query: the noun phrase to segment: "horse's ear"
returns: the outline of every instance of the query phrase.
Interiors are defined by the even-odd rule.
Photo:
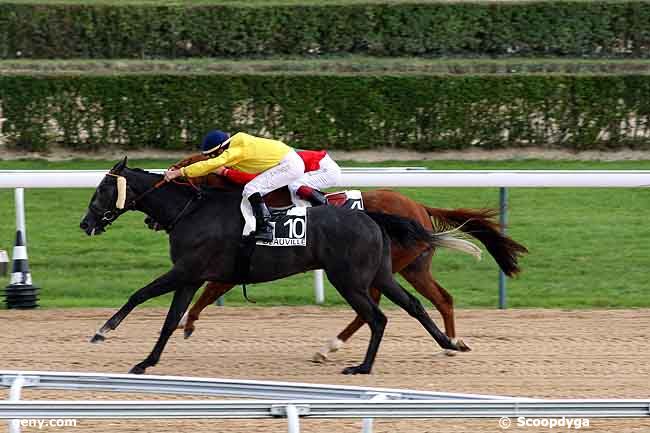
[[[125,156],[122,160],[117,163],[111,170],[112,173],[120,173],[127,165],[127,156]]]

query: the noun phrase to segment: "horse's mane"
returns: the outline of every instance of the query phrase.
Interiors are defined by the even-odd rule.
[[[159,174],[154,173],[147,170],[146,170],[139,168],[128,167],[129,169],[129,170],[138,172],[142,173],[155,175],[160,176]]]
[[[234,187],[223,187],[207,185],[198,185],[199,189],[204,197],[212,197],[220,195],[236,195],[240,197],[242,193],[242,189],[239,185],[234,185]]]
[[[206,193],[223,192],[241,192],[244,186],[233,182],[224,177],[212,173],[207,175],[190,179],[181,178],[180,180],[171,182],[179,186],[191,187],[191,184],[197,187]],[[146,175],[154,176],[160,179],[163,175],[149,171],[145,169],[128,167],[130,171]]]
[[[243,190],[243,185],[237,184],[230,181],[226,178],[215,174],[207,174],[209,175],[191,179],[192,183],[198,187],[203,193],[210,195],[225,193],[238,193],[240,196]]]

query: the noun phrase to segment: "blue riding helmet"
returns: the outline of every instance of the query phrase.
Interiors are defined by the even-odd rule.
[[[226,144],[226,141],[230,138],[229,134],[220,130],[212,130],[206,134],[201,144],[201,150],[203,154],[209,154],[219,150],[220,147]]]

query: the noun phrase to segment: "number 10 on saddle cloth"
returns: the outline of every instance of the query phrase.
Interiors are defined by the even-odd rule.
[[[265,242],[259,241],[256,245],[276,247],[299,246],[306,246],[307,242],[307,207],[291,207],[285,212],[273,212],[270,223],[273,228],[274,238],[272,242]],[[346,191],[327,194],[326,196],[330,205],[350,209],[364,210],[361,192],[357,190]]]

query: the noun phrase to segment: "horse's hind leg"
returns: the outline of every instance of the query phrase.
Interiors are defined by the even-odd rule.
[[[442,316],[445,324],[446,335],[454,340],[455,336],[455,331],[453,311],[453,297],[432,278],[430,271],[433,250],[429,249],[413,259],[410,263],[403,263],[411,257],[402,254],[398,256],[403,259],[397,262],[393,259],[393,270],[398,272],[420,293],[433,303]],[[321,363],[329,359],[328,355],[339,350],[349,338],[366,323],[357,315],[347,326],[344,330],[325,344],[312,358],[313,362]],[[370,296],[375,303],[379,304],[381,293],[378,289],[372,287],[369,292]],[[446,354],[455,354],[456,352],[447,351]]]
[[[386,317],[372,300],[364,288],[358,288],[345,282],[347,275],[342,278],[337,278],[333,273],[327,272],[328,279],[354,310],[364,323],[368,323],[371,332],[371,336],[364,361],[360,365],[343,369],[343,374],[370,374],[384,331],[387,321]]]
[[[313,362],[320,363],[327,361],[329,353],[332,353],[338,351],[348,339],[362,327],[366,322],[358,315],[356,315],[352,322],[349,323],[346,328],[324,345],[319,351],[315,353],[312,359]],[[381,294],[379,290],[373,287],[369,288],[369,296],[374,303],[378,305],[381,298]]]
[[[428,271],[424,272],[419,271],[415,272],[411,272],[404,270],[401,274],[413,287],[433,304],[440,313],[443,319],[445,326],[445,332],[452,342],[456,342],[453,303],[453,298],[443,287],[438,284]],[[445,349],[444,354],[451,356],[455,356],[458,352]]]
[[[419,257],[400,272],[400,273],[414,288],[434,305],[441,315],[445,325],[445,332],[447,336],[454,340],[456,336],[454,316],[453,297],[441,286],[436,281],[432,276],[430,270],[432,252],[430,251]],[[454,352],[446,352],[449,354]]]
[[[209,305],[213,304],[218,298],[234,287],[234,285],[229,283],[209,282],[204,289],[201,295],[188,312],[184,314],[178,326],[180,328],[184,328],[184,336],[186,339],[191,336],[195,329],[194,322],[198,320],[201,312]]]
[[[387,297],[396,304],[405,310],[410,315],[418,320],[442,348],[451,350],[466,351],[471,350],[461,340],[451,341],[446,335],[442,333],[429,316],[419,300],[408,292],[395,280],[391,274],[387,272],[383,272],[373,284]]]

